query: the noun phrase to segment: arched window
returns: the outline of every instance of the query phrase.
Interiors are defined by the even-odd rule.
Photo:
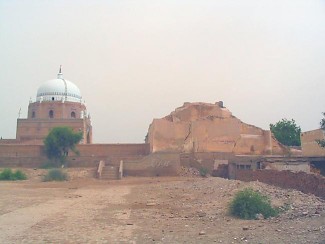
[[[52,101],[54,101],[54,97],[52,97]]]
[[[33,111],[32,114],[32,118],[35,118],[36,116],[35,111]]]
[[[51,110],[49,112],[49,118],[54,118],[54,112],[55,111]]]
[[[76,115],[74,111],[72,112],[71,113],[71,118],[76,118]]]

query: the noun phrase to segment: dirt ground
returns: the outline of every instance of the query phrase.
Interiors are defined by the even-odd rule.
[[[29,180],[18,182],[0,182],[0,243],[325,243],[325,201],[311,195],[307,195],[295,190],[285,190],[258,182],[249,183],[212,177],[205,178],[195,177],[165,177],[145,178],[127,177],[117,181],[101,181],[93,178],[93,172],[88,169],[67,169],[71,180],[64,182],[41,182],[46,170],[23,169],[29,176]],[[228,205],[235,193],[246,187],[251,187],[270,196],[274,205],[283,207],[284,211],[278,217],[264,220],[240,220],[228,215],[227,211]]]

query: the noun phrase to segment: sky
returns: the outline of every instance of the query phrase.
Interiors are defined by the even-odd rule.
[[[17,116],[21,108],[21,118],[26,118],[30,98],[35,101],[38,87],[44,82],[55,78],[61,64],[64,77],[77,85],[80,89],[92,119],[94,143],[142,143],[152,119],[164,117],[185,102],[201,102],[214,103],[220,100],[237,117],[244,122],[266,129],[283,118],[294,119],[303,131],[318,129],[325,107],[325,1],[315,0],[204,0],[200,1],[194,0],[105,0],[55,0],[0,0],[0,135],[4,138],[15,138]]]

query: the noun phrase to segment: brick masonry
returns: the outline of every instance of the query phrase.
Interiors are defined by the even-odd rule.
[[[138,160],[144,156],[148,155],[150,150],[148,144],[86,144],[88,145],[81,144],[76,147],[80,153],[78,156],[71,152],[70,151],[69,156],[67,159],[69,166],[74,167],[96,167],[96,166],[100,160],[104,160],[109,163],[116,164],[121,160]],[[38,167],[48,160],[44,152],[44,146],[40,145],[12,145],[0,144],[0,167]]]
[[[325,177],[318,175],[312,174],[308,174],[304,172],[300,172],[296,173],[289,171],[264,170],[237,170],[235,178],[238,180],[247,181],[258,181],[269,184],[281,187],[282,188],[288,188],[295,189],[301,191],[305,193],[310,193],[322,198],[325,199]]]
[[[325,149],[320,147],[317,143],[316,140],[321,140],[325,139],[325,131],[321,129],[316,129],[318,130],[314,130],[301,133],[301,137],[302,151],[303,156],[325,156]]]

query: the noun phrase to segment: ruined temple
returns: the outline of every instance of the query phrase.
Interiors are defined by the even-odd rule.
[[[77,147],[79,155],[70,154],[67,160],[70,167],[96,167],[99,178],[107,172],[116,178],[125,175],[147,176],[178,175],[183,167],[206,168],[216,176],[236,178],[238,170],[270,169],[301,171],[309,172],[309,159],[299,158],[286,158],[282,155],[293,155],[289,148],[283,146],[273,137],[271,132],[243,122],[234,116],[221,102],[212,103],[185,103],[167,116],[159,119],[154,119],[149,128],[145,143],[129,144],[97,144],[92,142],[92,130],[91,119],[78,87],[73,83],[64,78],[60,67],[57,78],[49,80],[41,84],[37,90],[35,101],[30,100],[27,118],[17,118],[17,133],[15,139],[0,139],[0,167],[39,167],[47,160],[44,150],[43,141],[53,127],[62,126],[67,126],[83,134],[83,139]],[[315,147],[316,133],[302,135],[303,144],[310,151],[312,143]]]
[[[214,104],[208,103],[186,103],[181,107],[178,108],[169,115],[160,119],[154,119],[149,128],[147,138],[147,143],[149,143],[151,152],[224,152],[247,155],[267,155],[274,154],[283,155],[286,149],[274,138],[269,130],[264,130],[255,126],[247,124],[234,116],[228,109],[223,106],[223,102],[218,102]]]

